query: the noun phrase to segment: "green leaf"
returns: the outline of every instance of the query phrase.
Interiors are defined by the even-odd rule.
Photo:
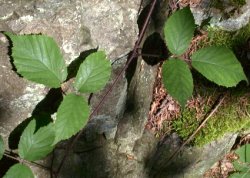
[[[80,96],[73,94],[68,94],[63,100],[61,104],[58,109],[57,116],[55,123],[55,128],[56,136],[55,143],[59,142],[61,140],[67,139],[74,135],[75,134],[83,128],[87,122],[87,120],[89,116],[89,107],[86,100],[81,96]]]
[[[60,83],[61,83],[66,79],[67,75],[67,69],[62,55],[59,48],[54,40],[50,37],[43,35],[14,35],[10,33],[6,33],[11,39],[13,43],[12,52],[12,56],[14,60],[14,64],[17,69],[17,72],[27,79],[38,83],[43,84],[49,87],[60,87]]]
[[[3,178],[34,178],[34,176],[30,168],[24,165],[18,163],[18,164],[13,165],[7,172],[4,176]]]
[[[234,161],[233,163],[234,167],[237,172],[231,175],[230,174],[230,178],[246,178],[250,177],[250,144],[245,144],[235,151],[236,155],[237,153],[239,157],[239,159]]]
[[[31,115],[34,115],[26,119],[14,128],[9,135],[8,140],[8,145],[11,150],[13,150],[18,149],[18,145],[20,140],[20,138],[25,128],[27,127],[31,120],[35,119],[36,121],[36,127],[35,131],[36,131],[40,128],[47,125],[52,122],[53,122],[53,119],[51,118],[51,114],[48,112],[43,111],[38,113],[36,113],[36,109],[40,108],[38,103],[38,105],[36,105],[36,108]],[[48,107],[49,107],[53,108],[51,104],[51,103],[46,102],[48,103],[43,103]],[[40,102],[40,104],[42,103],[44,102]],[[45,96],[48,97],[49,95]],[[38,110],[41,111],[41,109]],[[50,91],[52,91],[51,89]],[[44,107],[43,109],[45,109]],[[47,109],[46,111],[48,111]],[[51,100],[51,97],[50,98]]]
[[[4,142],[2,137],[0,134],[0,161],[2,158],[4,153],[5,147],[4,146]]]
[[[165,40],[169,49],[171,53],[178,55],[180,55],[184,53],[188,48],[194,34],[195,26],[194,18],[189,8],[187,7],[180,10],[176,11],[173,15],[169,17],[164,26],[164,30]]]
[[[163,83],[170,95],[178,101],[183,108],[188,98],[192,96],[193,88],[193,80],[192,75],[188,66],[185,62],[179,59],[170,59],[163,64],[163,71],[162,69],[163,75]]]
[[[235,153],[239,155],[239,160],[242,162],[249,163],[250,165],[250,144],[246,144],[240,147],[240,148],[235,151]]]
[[[81,64],[79,69],[75,80],[74,87],[79,91],[84,93],[85,92],[90,92],[90,93],[99,91],[100,90],[105,86],[110,77],[111,73],[111,63],[106,59],[106,55],[103,51],[99,51],[92,54],[87,57],[85,61]]]
[[[241,80],[243,80],[247,81],[247,79],[244,73],[241,65],[235,56],[232,51],[224,47],[218,46],[214,46],[205,48],[199,50],[192,55],[192,66],[208,79],[216,84],[228,87],[236,86]]]
[[[235,173],[229,176],[229,178],[249,178],[250,176],[250,172],[248,173]]]
[[[53,142],[54,144],[55,134],[54,129],[52,124],[42,127],[36,132],[35,133],[36,124],[35,120],[32,120],[25,129],[22,135],[21,136],[20,141],[18,147],[19,154],[21,158],[31,161],[39,160],[43,158],[52,151],[54,147]]]
[[[238,161],[238,160],[234,161],[233,164],[234,168],[238,171],[236,172],[248,172],[248,170],[250,174],[250,165],[246,163]]]

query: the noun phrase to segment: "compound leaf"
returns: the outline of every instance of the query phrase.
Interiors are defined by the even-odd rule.
[[[36,132],[35,131],[36,125],[36,121],[32,120],[25,129],[22,134],[19,142],[18,149],[19,154],[21,158],[31,161],[39,160],[43,158],[49,153],[53,150],[54,146],[55,133],[52,124],[42,127]]]
[[[99,51],[92,54],[87,57],[80,66],[75,80],[74,87],[79,91],[84,93],[85,92],[90,92],[90,93],[99,91],[100,90],[105,86],[110,77],[111,73],[111,63],[106,59],[106,55],[103,51]]]
[[[4,142],[2,137],[0,134],[0,161],[2,158],[4,153],[5,147],[4,146]]]
[[[63,100],[58,109],[57,116],[55,123],[55,128],[56,136],[55,143],[59,142],[60,140],[67,139],[74,135],[75,134],[83,128],[87,122],[87,121],[89,114],[89,107],[86,100],[81,96],[80,96],[73,94],[68,94]]]
[[[164,26],[164,30],[165,40],[169,49],[171,53],[178,55],[180,55],[184,53],[187,49],[192,39],[194,32],[195,28],[195,24],[193,15],[188,7],[187,7],[180,10],[176,11],[173,15],[169,17]]]
[[[19,163],[14,165],[6,172],[6,173],[3,178],[34,178],[34,176],[30,168],[26,166]]]
[[[188,66],[185,62],[179,59],[170,59],[163,64],[163,71],[162,69],[163,75],[163,83],[170,95],[178,101],[183,108],[188,98],[192,96],[193,88],[193,80],[192,75]]]
[[[226,87],[230,87],[235,86],[242,80],[246,80],[247,82],[247,79],[244,73],[241,65],[235,56],[232,51],[224,47],[218,46],[211,46],[213,47],[209,47],[201,49],[194,53],[191,58],[192,58],[192,66],[197,70],[204,76],[211,81],[219,85],[225,86]]]
[[[55,88],[60,87],[60,84],[66,79],[67,75],[67,71],[65,63],[62,55],[59,48],[54,40],[50,37],[43,35],[14,35],[10,33],[6,33],[11,39],[13,43],[12,52],[12,56],[14,60],[14,64],[17,70],[17,72],[27,79],[31,81],[46,85],[46,86]]]

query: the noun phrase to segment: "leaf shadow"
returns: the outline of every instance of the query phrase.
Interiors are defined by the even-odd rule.
[[[76,76],[78,70],[82,62],[91,54],[95,52],[97,52],[98,48],[94,48],[96,49],[92,49],[85,51],[81,52],[79,56],[80,57],[78,57],[73,61],[71,62],[67,68],[68,73],[67,80],[68,80]]]
[[[0,31],[0,33],[1,33],[6,37],[9,42],[8,51],[8,53],[7,53],[10,59],[10,63],[12,67],[12,70],[21,78],[23,78],[23,76],[17,72],[17,68],[16,67],[14,64],[14,60],[12,54],[13,43],[11,39],[8,35],[5,34],[5,31]]]
[[[0,172],[0,177],[3,177],[6,173],[10,167],[17,163],[19,163],[18,161],[10,158],[4,155],[2,159],[0,161],[0,169],[1,167]],[[10,156],[14,156],[16,155],[12,155]]]
[[[32,113],[31,117],[30,117],[26,119],[15,128],[10,134],[8,140],[9,148],[13,150],[18,148],[18,144],[22,133],[27,126],[31,120],[35,119],[36,121],[36,131],[40,128],[52,122],[53,120],[50,116],[55,113],[57,110],[63,98],[60,87],[56,89],[51,89],[43,100],[38,103]]]
[[[167,48],[163,39],[162,39],[160,34],[156,32],[154,32],[154,33],[147,37],[143,45],[142,50],[142,59],[149,65],[155,65],[167,59],[169,54]]]
[[[47,125],[53,121],[51,117],[52,114],[56,113],[57,110],[59,106],[63,99],[63,95],[61,89],[62,88],[51,88],[45,98],[37,104],[30,117],[26,119],[15,128],[10,134],[8,140],[9,148],[13,150],[18,148],[18,144],[21,136],[24,130],[27,126],[31,120],[35,119],[36,121],[36,131],[40,128]],[[75,59],[68,67],[68,76],[67,80],[76,76],[78,70],[82,62],[91,54],[97,51],[97,49],[91,49],[81,53],[80,56]]]

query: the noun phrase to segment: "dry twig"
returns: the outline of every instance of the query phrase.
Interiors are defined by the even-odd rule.
[[[170,162],[184,147],[186,145],[192,141],[195,136],[201,129],[202,128],[204,127],[206,123],[209,119],[210,118],[212,117],[215,112],[216,112],[223,102],[226,96],[225,94],[223,95],[221,95],[218,99],[214,107],[209,113],[206,118],[202,121],[198,128],[194,131],[192,135],[190,135],[188,139],[184,142],[182,144],[170,157],[167,161],[168,162]],[[163,167],[158,171],[157,175],[161,173],[163,171]]]

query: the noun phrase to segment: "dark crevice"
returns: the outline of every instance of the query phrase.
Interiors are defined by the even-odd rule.
[[[148,36],[143,45],[141,53],[142,57],[143,60],[149,65],[155,65],[164,60],[167,59],[168,55],[168,51],[165,44],[164,40],[162,39],[160,34],[156,32],[154,32],[154,33],[149,36]]]
[[[28,118],[21,123],[11,132],[9,137],[8,140],[9,148],[13,150],[13,149],[17,149],[20,138],[21,135],[24,130],[32,119],[35,119],[36,121],[36,131],[40,128],[47,125],[48,124],[53,121],[52,120],[51,115],[55,113],[57,110],[63,98],[62,94],[60,89],[51,89],[43,100],[38,103],[32,113],[32,116]]]
[[[135,57],[137,58],[134,58],[128,66],[125,72],[125,74],[128,84],[128,88],[131,81],[133,76],[134,76],[137,64],[137,59],[139,58]],[[132,52],[130,52],[127,59],[129,59],[132,54]]]
[[[12,54],[13,43],[11,39],[8,35],[5,34],[5,32],[1,31],[0,32],[0,33],[4,34],[6,38],[8,39],[9,43],[8,49],[8,53],[7,53],[10,59],[10,63],[12,67],[12,70],[21,78],[23,78],[22,75],[17,72],[17,69],[15,65],[14,64],[14,60]]]

